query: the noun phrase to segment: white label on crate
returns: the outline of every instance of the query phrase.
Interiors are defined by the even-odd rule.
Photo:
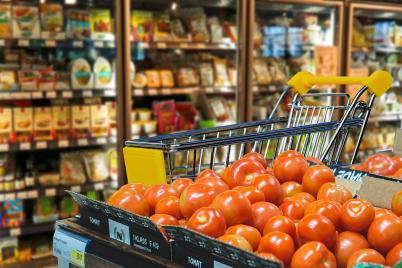
[[[20,150],[30,150],[31,148],[31,143],[27,142],[23,142],[25,143],[20,143]]]
[[[79,47],[77,48],[83,47],[83,42],[81,41],[73,41],[72,45],[74,46],[72,47]]]
[[[203,261],[200,260],[193,257],[187,256],[187,261],[188,267],[192,267],[201,268],[203,267]]]
[[[27,192],[25,191],[21,192],[18,192],[17,195],[17,199],[27,199],[28,197]]]
[[[28,47],[29,45],[29,40],[25,39],[22,39],[18,40],[18,46],[23,47]]]
[[[129,227],[120,223],[117,222],[110,219],[108,219],[109,229],[109,237],[113,239],[117,240],[126,244],[128,245],[132,244],[130,242],[130,236]]]
[[[104,45],[103,41],[95,41],[94,43],[94,47],[96,47],[100,48],[104,47]]]
[[[93,92],[91,91],[83,91],[83,97],[92,97],[93,96]]]
[[[43,149],[47,148],[47,142],[43,141],[44,142],[37,142],[36,144],[36,148],[39,149]]]
[[[15,193],[7,193],[5,196],[5,200],[15,200],[16,196]]]
[[[97,138],[96,141],[97,144],[106,144],[107,142],[107,138],[105,137],[99,137],[101,138]]]
[[[214,260],[214,266],[212,267],[217,268],[233,268],[230,266],[226,265]]]
[[[5,46],[5,40],[4,39],[0,39],[0,46]]]
[[[38,197],[38,191],[36,190],[30,190],[32,191],[28,191],[27,194],[28,198],[34,199]]]
[[[71,91],[63,91],[62,95],[64,99],[65,98],[72,98],[73,96],[73,92]]]
[[[77,193],[81,192],[81,186],[77,185],[75,186],[73,186],[69,189],[73,192],[79,192]]]
[[[42,92],[33,92],[32,95],[33,100],[34,99],[38,99],[43,98],[43,96]]]
[[[47,188],[49,189],[45,189],[45,196],[50,197],[56,196],[56,188]]]
[[[48,47],[56,47],[56,41],[54,40],[46,40],[45,42],[45,46]]]
[[[63,148],[64,147],[68,147],[69,145],[69,141],[67,140],[59,140],[58,143],[58,147]]]
[[[104,184],[102,183],[95,183],[94,185],[94,189],[98,191],[105,189],[104,188]]]
[[[80,146],[84,146],[88,145],[88,139],[78,139],[78,145]]]
[[[8,151],[9,149],[9,144],[0,144],[0,151]]]
[[[53,239],[53,255],[57,257],[60,260],[64,260],[70,262],[76,266],[81,267],[85,267],[85,258],[86,248],[90,240],[84,237],[82,237],[74,233],[71,233],[65,230],[58,228],[55,232]]]
[[[46,92],[46,98],[56,98],[56,92],[54,91],[48,91],[50,92]]]
[[[15,236],[13,237],[21,235],[21,228],[11,228],[10,231],[10,236]]]

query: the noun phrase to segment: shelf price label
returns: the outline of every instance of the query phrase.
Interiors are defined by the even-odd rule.
[[[45,196],[50,197],[56,196],[56,188],[47,188],[49,189],[45,189]]]
[[[23,47],[28,47],[29,45],[29,40],[25,39],[22,39],[18,40],[18,46]]]
[[[28,198],[27,193],[28,192],[24,191],[22,192],[18,192],[17,195],[17,199],[27,199]]]
[[[45,43],[45,47],[56,47],[56,41],[54,40],[46,40]]]
[[[76,48],[80,48],[83,47],[83,42],[81,41],[73,41],[72,46]]]
[[[0,39],[0,46],[5,46],[5,40],[4,39]]]
[[[56,92],[52,91],[48,91],[50,92],[46,92],[46,98],[52,99],[50,98],[56,98]]]
[[[11,228],[10,231],[10,236],[14,237],[22,235],[21,234],[21,228]]]
[[[71,91],[63,91],[62,95],[64,99],[65,98],[72,98],[73,96],[73,92]]]
[[[55,233],[53,239],[53,255],[62,260],[70,262],[74,265],[82,268],[85,267],[85,259],[86,249],[91,240],[71,232],[58,228]]]
[[[9,151],[9,144],[0,144],[0,151],[4,151],[2,152],[6,151]]]
[[[73,192],[81,192],[81,186],[77,185],[73,186],[69,189]]]
[[[95,183],[94,185],[94,189],[97,191],[103,190],[104,188],[104,184],[102,183]]]
[[[42,92],[33,92],[32,95],[33,100],[34,99],[38,99],[43,98],[43,96]]]
[[[158,44],[157,42],[157,48],[162,49],[163,49],[167,48],[167,44],[163,42],[159,42]]]
[[[24,143],[20,143],[20,150],[30,150],[31,148],[31,143],[27,142],[22,142]]]
[[[104,46],[104,45],[103,41],[95,41],[94,43],[94,47],[101,48],[105,47]]]
[[[99,144],[106,144],[107,142],[107,141],[106,137],[99,137],[101,138],[97,138],[96,143]]]
[[[68,147],[69,145],[69,141],[67,140],[59,140],[58,143],[58,147],[63,148]]]
[[[88,139],[78,139],[78,145],[81,146],[87,146],[88,144]]]
[[[46,149],[47,147],[47,142],[43,141],[44,142],[37,142],[36,144],[36,148],[39,149]]]
[[[92,97],[93,96],[93,92],[91,91],[83,91],[83,97]]]

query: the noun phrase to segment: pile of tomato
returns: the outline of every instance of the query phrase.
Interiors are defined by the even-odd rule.
[[[381,154],[375,154],[370,156],[366,158],[363,164],[357,164],[352,166],[351,168],[357,170],[371,173],[379,175],[391,177],[402,180],[402,156],[393,156],[391,157],[387,155],[379,153]]]
[[[306,158],[296,151],[287,151],[277,156],[270,168],[264,157],[257,153],[249,153],[218,174],[211,170],[203,170],[194,181],[187,178],[176,179],[172,184],[154,185],[148,188],[138,183],[125,185],[110,197],[109,204],[143,216],[147,216],[163,230],[163,225],[179,225],[256,254],[263,258],[282,262],[284,266],[293,268],[320,267],[351,267],[358,262],[369,262],[392,266],[402,259],[402,191],[396,193],[392,201],[392,210],[374,208],[372,204],[362,199],[353,199],[351,192],[342,186],[335,184],[335,177],[331,169],[320,163],[318,159]],[[318,164],[309,167],[307,159]]]

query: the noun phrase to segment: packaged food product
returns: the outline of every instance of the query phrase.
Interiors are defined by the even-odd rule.
[[[185,87],[198,85],[199,81],[197,74],[193,68],[189,67],[182,67],[184,68],[179,68],[179,69],[177,73],[177,81],[179,86],[181,87]]]
[[[5,265],[17,263],[18,259],[18,237],[2,237],[0,240],[0,265]]]
[[[160,70],[159,73],[160,78],[161,82],[161,86],[166,88],[170,88],[174,87],[174,79],[173,72],[170,70]]]
[[[110,148],[107,153],[108,155],[108,159],[110,178],[113,180],[117,180],[118,176],[118,159],[117,152],[116,148]]]
[[[0,144],[2,144],[7,143],[11,141],[13,128],[12,123],[13,122],[12,117],[12,110],[13,109],[9,108],[0,107]]]
[[[40,31],[39,12],[38,7],[34,6],[20,5],[13,5],[12,9],[13,15],[12,13],[13,21],[13,38],[40,38]]]
[[[60,174],[56,173],[45,173],[39,175],[39,184],[43,186],[55,186],[59,185],[60,181]]]
[[[212,86],[213,86],[214,82],[214,73],[213,68],[211,63],[207,62],[203,63],[202,62],[199,66],[199,71],[200,75],[201,85],[205,87]]]
[[[228,37],[230,38],[232,42],[236,44],[238,40],[237,27],[237,26],[231,23],[225,23],[224,26],[224,28]]]
[[[209,42],[210,38],[209,33],[207,27],[207,18],[204,9],[200,7],[197,7],[193,8],[185,8],[181,10],[186,22],[188,30],[189,29],[190,29],[191,37],[192,35],[192,40],[196,42]]]
[[[114,71],[113,73],[112,67],[110,63],[106,58],[102,57],[98,57],[94,63],[95,86],[96,89],[106,89],[115,88],[114,77]]]
[[[273,58],[269,58],[267,62],[268,66],[270,66],[270,72],[274,83],[279,84],[285,84],[287,79],[287,76],[284,69],[284,62],[278,60]]]
[[[104,151],[98,150],[90,151],[86,152],[83,154],[85,166],[88,177],[89,180],[93,182],[106,181],[109,177],[108,156],[106,152]]]
[[[12,200],[4,201],[2,202],[0,208],[2,217],[1,220],[1,227],[6,228],[12,228],[20,226],[24,224],[24,210],[23,201],[19,199],[14,199],[16,200]]]
[[[73,106],[72,107],[72,111],[71,115],[72,127],[73,136],[77,138],[87,138],[89,134],[91,120],[90,122],[90,106],[80,105],[75,105]]]
[[[146,87],[147,83],[148,83],[147,76],[143,73],[136,73],[133,81],[132,82],[132,86],[136,88],[142,88]]]
[[[197,112],[191,102],[177,102],[176,104],[176,108],[178,115],[178,126],[179,130],[189,130],[196,129],[197,127]]]
[[[56,74],[54,70],[50,69],[45,69],[39,71],[40,76],[38,81],[38,85],[39,89],[40,90],[44,91],[55,90],[55,84]]]
[[[70,185],[83,184],[86,180],[85,171],[81,154],[77,152],[70,152],[68,153],[62,153],[60,157],[60,183],[64,185]]]
[[[169,13],[163,12],[159,13],[154,14],[156,19],[155,26],[154,37],[154,41],[171,41],[172,39],[170,25],[170,17]]]
[[[188,35],[182,22],[180,19],[171,19],[170,22],[170,27],[172,35],[174,40],[179,41],[190,41],[191,37],[192,36]]]
[[[0,38],[10,38],[12,37],[11,18],[11,5],[7,4],[0,4]]]
[[[67,195],[68,196],[65,196],[61,199],[59,204],[60,212],[60,217],[61,219],[73,217],[79,214],[79,207],[77,203],[75,202],[71,196]]]
[[[33,129],[34,131],[34,139],[37,140],[50,140],[53,138],[52,135],[52,112],[50,107],[35,107],[34,110],[34,125]]]
[[[228,75],[227,66],[227,62],[225,59],[215,58],[214,59],[214,66],[215,82],[215,86],[230,86],[230,83]]]
[[[211,110],[215,120],[219,122],[225,121],[229,119],[230,117],[230,113],[229,108],[224,98],[220,97],[216,97],[209,100],[209,107]]]
[[[75,89],[92,89],[93,87],[93,75],[91,71],[91,67],[89,63],[86,59],[82,58],[81,58],[74,60],[71,66],[71,80],[72,88]]]
[[[109,9],[91,9],[90,12],[90,19],[91,35],[92,39],[97,40],[114,40],[114,35],[112,29],[112,27],[111,14]]]
[[[15,71],[7,71],[3,70],[5,71],[0,71],[0,92],[3,91],[13,91],[18,90],[18,87],[16,73]]]
[[[23,52],[19,50],[9,49],[5,49],[4,55],[4,59],[5,63],[12,63],[19,64],[21,61],[21,57],[22,59]]]
[[[66,12],[66,37],[72,39],[88,39],[90,36],[90,16],[88,11],[86,10],[68,9]]]
[[[235,68],[230,68],[229,67],[228,72],[230,83],[233,86],[237,86],[237,69]]]
[[[56,203],[55,198],[52,197],[40,196],[35,202],[34,208],[33,219],[34,224],[38,224],[48,222],[52,222],[57,220],[58,219],[58,215]]]
[[[134,64],[131,60],[130,65],[130,77],[131,83],[133,86],[133,84],[135,80],[136,69]]]
[[[173,100],[171,100],[167,101],[153,102],[153,110],[157,120],[158,124],[158,130],[159,134],[168,133],[170,133],[176,130],[176,112],[175,103]]]
[[[61,4],[51,4],[40,4],[41,30],[41,37],[44,39],[64,39],[64,25],[63,8]]]
[[[68,139],[70,133],[71,123],[71,110],[69,106],[53,106],[52,109],[52,126],[54,130],[56,138],[60,140],[64,140]]]
[[[20,142],[25,142],[30,141],[32,137],[33,125],[33,109],[30,107],[14,107],[13,109],[14,129],[16,140]]]
[[[69,90],[71,89],[70,84],[71,77],[69,72],[58,71],[56,72],[55,73],[55,89],[58,90]]]
[[[133,135],[137,135],[141,133],[142,129],[142,122],[140,121],[135,121],[131,123],[131,134]]]
[[[106,107],[107,105],[108,115],[109,128],[111,132],[110,134],[113,136],[116,136],[117,134],[117,119],[116,102],[114,101],[109,101],[105,103]]]
[[[30,70],[19,70],[18,73],[18,79],[20,86],[21,90],[37,90],[38,88],[38,82],[40,75],[38,71]]]
[[[91,116],[90,115],[91,121],[91,133],[92,137],[108,136],[109,125],[108,116],[108,107],[105,105],[101,105],[97,104],[99,105],[92,105],[90,106]]]
[[[146,121],[143,123],[144,127],[144,130],[146,134],[155,134],[156,132],[157,126],[157,122],[153,120],[149,120],[151,121]]]
[[[214,43],[222,43],[224,40],[223,31],[223,27],[220,22],[218,17],[212,17],[210,18],[208,18],[208,23],[211,35],[211,41]]]
[[[153,17],[153,13],[149,11],[135,10],[133,10],[131,14],[131,18],[132,36],[133,41],[139,41],[148,42],[153,41],[154,24]]]
[[[271,74],[268,69],[267,63],[264,60],[260,59],[256,59],[254,62],[254,71],[256,76],[256,80],[258,85],[267,85],[273,82],[271,81],[273,80]]]
[[[145,72],[147,79],[147,87],[150,88],[158,88],[162,85],[161,84],[159,73],[157,70],[147,70],[149,71],[145,71]]]

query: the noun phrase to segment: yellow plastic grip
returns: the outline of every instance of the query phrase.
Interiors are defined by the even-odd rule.
[[[386,71],[377,71],[373,73],[368,77],[346,77],[342,76],[336,77],[323,77],[315,76],[308,72],[303,71],[296,74],[288,81],[288,85],[292,87],[296,92],[302,95],[307,93],[314,85],[318,85],[333,84],[342,85],[359,84],[368,88],[370,92],[378,96],[382,95],[392,86],[393,80],[391,75]]]

